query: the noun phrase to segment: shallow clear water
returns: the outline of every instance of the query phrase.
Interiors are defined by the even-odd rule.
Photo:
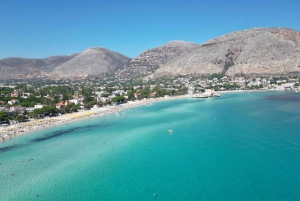
[[[155,103],[151,106],[143,106],[120,112],[109,116],[71,123],[13,139],[0,144],[0,200],[110,200],[300,200],[300,94],[289,92],[261,92],[259,93],[244,93],[224,94],[221,98],[201,99],[180,99]],[[170,128],[173,132],[169,133]]]

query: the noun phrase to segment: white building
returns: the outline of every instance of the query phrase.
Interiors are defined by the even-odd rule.
[[[194,93],[194,89],[195,89],[194,85],[190,85],[188,88],[188,95],[192,95]]]
[[[84,99],[73,99],[69,101],[75,104],[75,105],[80,104],[82,104],[83,100]]]
[[[16,99],[12,99],[11,101],[8,101],[8,104],[12,105],[20,103],[20,101]]]
[[[35,105],[34,108],[35,109],[41,109],[44,105],[39,103]]]

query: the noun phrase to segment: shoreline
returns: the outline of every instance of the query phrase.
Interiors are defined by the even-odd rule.
[[[145,99],[145,100],[132,101],[122,104],[118,106],[110,106],[102,107],[98,109],[87,110],[66,114],[60,116],[42,119],[32,119],[29,121],[16,124],[10,125],[6,127],[0,127],[0,143],[13,138],[28,134],[32,132],[53,127],[61,125],[67,123],[69,123],[86,119],[91,118],[104,116],[124,110],[139,106],[151,104],[156,102],[186,98],[190,98],[194,95],[186,95],[165,97]],[[278,90],[236,90],[232,91],[217,91],[221,94],[238,93],[261,92],[265,92],[276,91]]]
[[[189,98],[191,95],[183,95],[181,96],[174,96],[166,98],[154,98],[136,101],[130,101],[126,103],[116,106],[110,106],[102,107],[98,109],[80,111],[59,116],[42,119],[32,119],[29,121],[16,124],[10,125],[6,127],[0,127],[0,142],[4,142],[13,138],[19,137],[39,130],[50,128],[64,124],[82,120],[90,118],[105,116],[111,114],[116,113],[120,111],[129,109],[134,107],[151,104],[156,102],[179,99],[182,98]]]

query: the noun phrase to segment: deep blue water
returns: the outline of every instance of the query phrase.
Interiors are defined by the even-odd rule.
[[[74,201],[97,200],[300,200],[300,94],[291,92],[259,92],[255,93],[242,93],[224,94],[221,98],[201,99],[182,99],[158,102],[150,106],[142,106],[105,117],[91,119],[32,133],[0,144],[0,200],[70,200]],[[169,133],[170,128],[173,132]]]

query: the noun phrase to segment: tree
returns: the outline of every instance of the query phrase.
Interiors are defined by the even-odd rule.
[[[71,110],[71,112],[77,112],[78,110],[78,109],[77,105],[72,105]]]
[[[162,97],[166,95],[168,95],[168,93],[165,89],[161,89],[159,86],[155,86],[152,91],[152,92],[156,92],[156,95],[154,96],[158,97]]]
[[[227,71],[230,67],[234,65],[233,61],[225,61],[224,71]]]
[[[50,105],[52,101],[51,100],[51,99],[44,97],[41,98],[41,103],[46,105]]]
[[[52,114],[56,114],[57,112],[56,108],[52,106],[45,106],[41,109],[45,112],[44,113]]]
[[[33,117],[36,118],[37,118],[44,114],[44,112],[42,108],[36,108],[38,109],[34,109],[33,113]]]
[[[215,78],[220,79],[225,76],[225,73],[214,73],[212,74],[207,78],[211,80]]]
[[[134,92],[133,90],[130,90],[127,92],[128,100],[134,100],[135,99]]]
[[[34,109],[33,113],[33,117],[37,118],[38,117],[39,117],[43,115],[47,115],[52,116],[54,115],[58,112],[56,108],[51,106],[45,106],[42,108]]]
[[[111,101],[107,100],[102,104],[107,105],[111,104]]]
[[[90,101],[87,103],[91,106],[96,104],[98,102],[94,100]]]
[[[148,87],[146,87],[140,91],[140,98],[149,98],[150,96],[150,88]]]
[[[0,121],[2,121],[2,123],[7,123],[8,125],[9,121],[9,117],[7,113],[3,111],[0,111]]]
[[[31,107],[32,106],[30,102],[22,102],[19,104],[23,107]]]
[[[63,109],[65,113],[72,113],[72,107],[75,105],[73,104],[68,104],[63,108],[65,109]]]
[[[124,103],[125,101],[125,97],[123,96],[117,96],[111,99],[113,100],[110,102],[121,104],[119,103]]]
[[[28,118],[28,117],[17,112],[13,115],[12,119],[19,122],[23,122],[27,120]]]
[[[68,97],[67,94],[64,93],[62,96],[62,101],[70,100],[69,99]]]

